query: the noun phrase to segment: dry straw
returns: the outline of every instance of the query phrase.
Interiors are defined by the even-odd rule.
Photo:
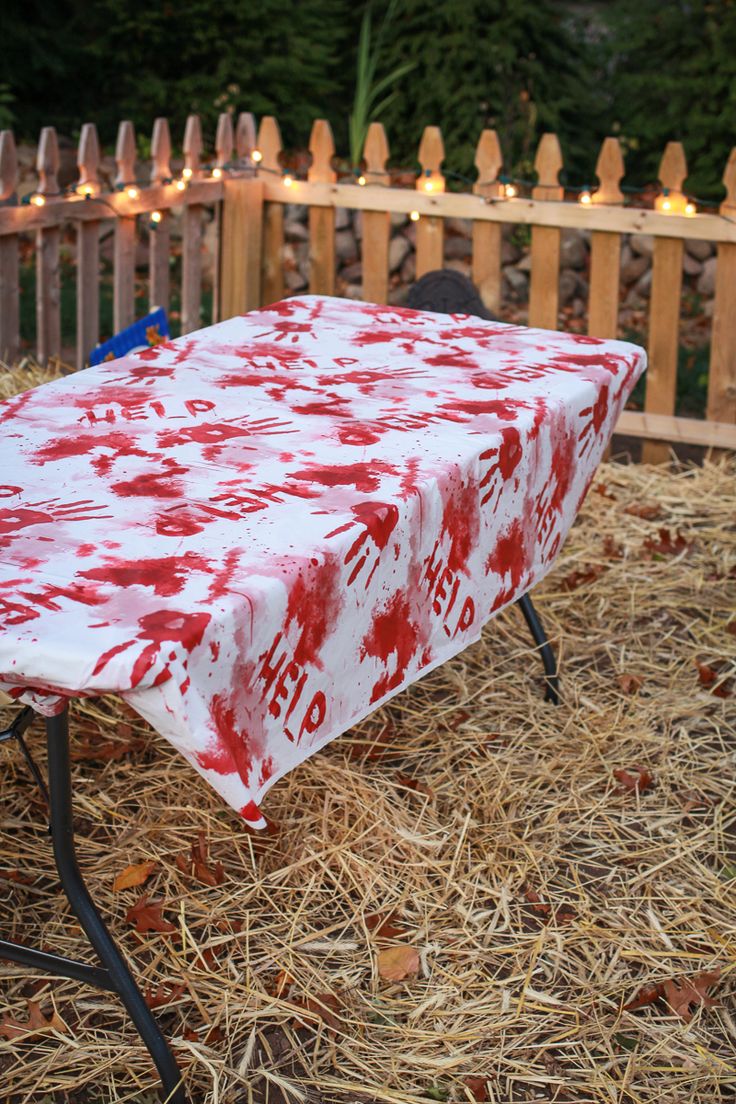
[[[557,709],[542,702],[539,665],[517,610],[507,611],[488,626],[482,640],[277,784],[266,802],[274,833],[254,837],[168,745],[114,698],[79,704],[73,714],[78,851],[90,886],[143,987],[164,1002],[157,1012],[183,1066],[195,1104],[332,1102],[509,1101],[544,1100],[638,1104],[732,1101],[736,1083],[733,969],[736,950],[736,857],[733,786],[736,739],[736,467],[726,461],[685,469],[603,465],[554,572],[537,591],[538,605],[563,659],[563,702]],[[152,1066],[114,997],[4,963],[1,984],[0,1092],[4,1103],[154,1101]],[[82,952],[80,932],[58,892],[41,805],[14,749],[1,750],[3,809],[0,861],[0,932],[71,955]],[[690,1023],[660,1000],[634,1011],[623,1007],[646,987],[718,969],[721,977],[706,990],[718,1004],[692,1003]],[[418,951],[419,972],[397,982],[380,978],[377,956],[398,943]],[[126,916],[143,894],[163,903],[161,914],[176,930],[138,934]],[[145,885],[113,891],[114,876],[143,862],[155,864]],[[12,1028],[34,1013],[53,1025],[26,1037]],[[8,394],[29,381],[26,368],[5,376]],[[41,725],[31,735],[34,751],[44,759]]]

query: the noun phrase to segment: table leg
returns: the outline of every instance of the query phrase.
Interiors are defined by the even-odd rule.
[[[522,612],[535,643],[539,649],[545,671],[545,700],[555,704],[559,704],[559,677],[556,659],[552,648],[540,619],[534,607],[530,595],[526,594],[516,601]]]
[[[74,913],[102,963],[102,968],[93,966],[5,941],[0,941],[0,957],[43,969],[48,973],[80,980],[118,994],[131,1017],[154,1062],[160,1077],[166,1104],[187,1104],[181,1074],[172,1053],[127,965],[90,897],[77,863],[74,844],[68,721],[68,709],[46,721],[50,810],[50,827],[54,856],[62,885]]]

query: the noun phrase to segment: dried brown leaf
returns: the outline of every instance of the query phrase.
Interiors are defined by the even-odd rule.
[[[113,891],[118,892],[124,889],[140,886],[146,882],[156,868],[158,864],[152,860],[137,864],[128,866],[119,874],[115,878],[113,885]]]
[[[379,975],[386,980],[393,981],[400,981],[417,974],[419,969],[419,958],[418,953],[414,947],[404,944],[399,944],[380,951],[377,957],[377,962]]]
[[[163,900],[155,900],[144,894],[136,903],[126,911],[126,921],[134,925],[136,931],[141,934],[149,932],[170,933],[177,930],[175,925],[164,919],[162,912],[164,905]]]
[[[655,780],[653,775],[647,768],[635,767],[632,769],[637,773],[632,773],[625,769],[614,769],[613,774],[616,779],[620,784],[618,788],[618,793],[642,793],[651,788],[654,784]]]

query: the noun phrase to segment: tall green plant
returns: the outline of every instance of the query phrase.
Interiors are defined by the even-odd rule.
[[[376,75],[382,56],[385,34],[394,17],[398,0],[390,0],[377,34],[373,39],[372,24],[372,10],[369,5],[362,17],[358,49],[355,88],[352,112],[349,117],[349,140],[351,163],[353,167],[359,166],[369,125],[375,119],[393,102],[399,92],[395,87],[384,96],[385,91],[393,86],[415,66],[413,62],[398,64],[388,73],[377,80]]]

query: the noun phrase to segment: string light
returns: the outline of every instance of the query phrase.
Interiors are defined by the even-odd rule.
[[[420,216],[419,212],[415,210],[412,210],[409,215],[410,221],[416,222],[419,220]]]
[[[507,199],[515,198],[517,194],[517,189],[514,184],[510,183],[506,183],[504,187],[504,193]]]
[[[222,169],[216,166],[212,170],[212,177],[215,179],[220,179],[222,176]]]
[[[39,193],[36,193],[30,196],[30,203],[35,206],[40,207],[44,206],[46,202],[45,196]]]
[[[579,196],[579,202],[584,205],[588,205],[592,203],[592,196],[590,190],[586,187],[584,187]]]
[[[177,179],[175,184],[176,189],[183,192],[187,187],[187,181],[184,179]]]
[[[85,183],[77,186],[75,190],[77,195],[83,196],[85,198],[91,198],[94,194],[94,186],[90,183]]]
[[[360,186],[365,186],[366,182],[366,177],[362,174],[358,176],[357,180],[357,184]]]
[[[291,187],[293,183],[293,177],[288,172],[283,175],[282,181],[285,187]]]
[[[695,215],[697,212],[696,204],[691,201],[687,201],[685,208],[685,215],[691,216]]]
[[[189,167],[185,167],[182,171],[182,178],[185,180],[190,180],[193,174],[193,170]]]
[[[251,153],[251,160],[257,164],[261,162],[263,157],[262,152],[258,149],[254,149]]]
[[[162,218],[162,213],[158,210],[153,210],[150,215],[150,221],[154,227],[161,222]]]
[[[140,193],[139,188],[135,185],[128,185],[126,188],[126,194],[129,199],[134,200],[139,198]]]

